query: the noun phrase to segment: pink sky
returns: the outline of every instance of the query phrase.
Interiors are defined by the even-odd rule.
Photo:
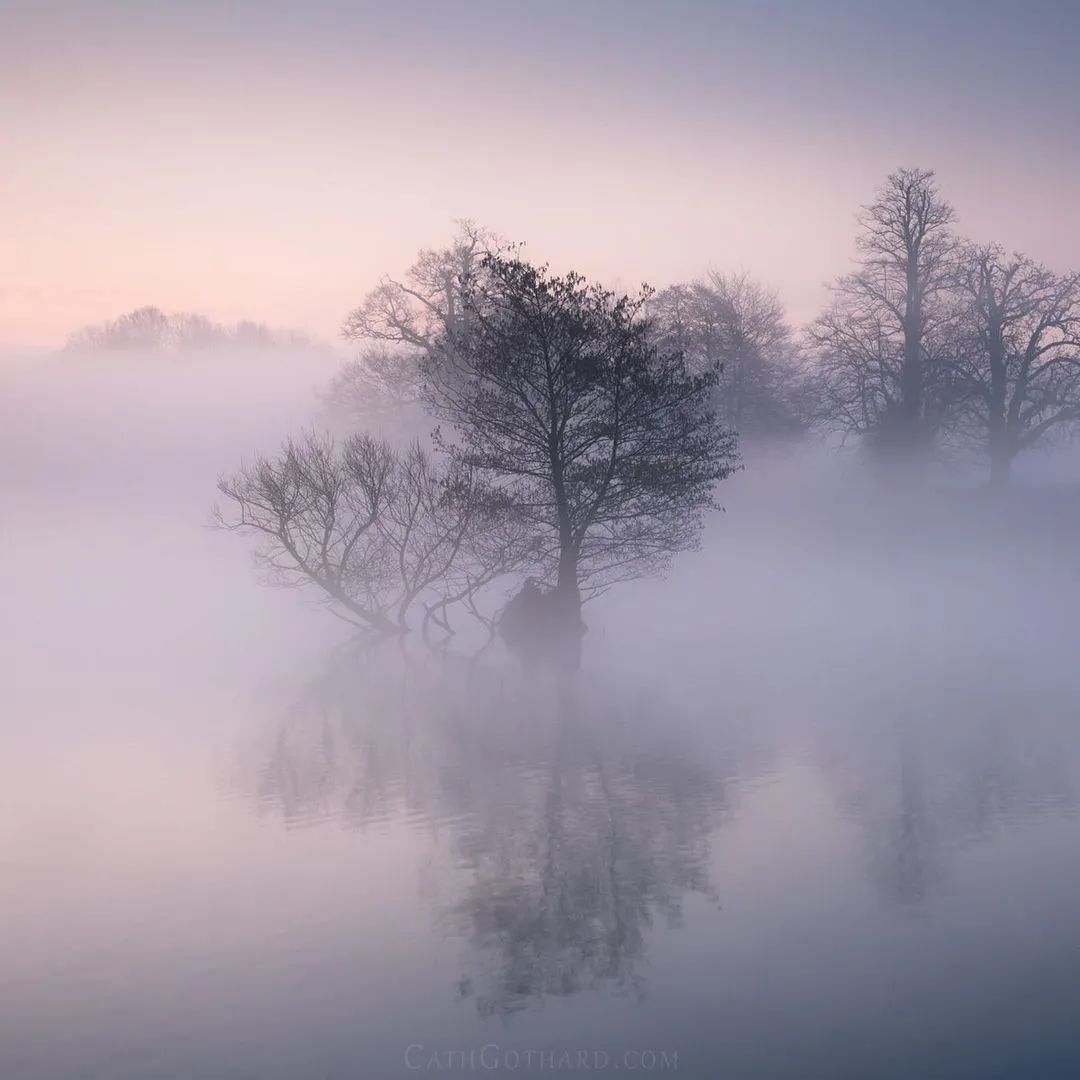
[[[935,168],[965,232],[1021,249],[1059,269],[1080,265],[1080,160],[1074,68],[1058,38],[1032,31],[1032,20],[961,2],[920,33],[888,25],[885,7],[844,4],[730,3],[453,4],[235,3],[225,5],[84,1],[15,4],[0,46],[0,346],[55,346],[74,329],[146,303],[233,320],[244,316],[333,338],[344,314],[384,272],[402,271],[418,248],[448,241],[455,218],[468,217],[528,246],[533,255],[630,288],[645,279],[660,285],[716,268],[748,270],[779,289],[797,323],[812,316],[824,297],[823,282],[849,265],[856,208],[898,164]],[[979,58],[1007,47],[1010,64],[991,73]],[[1045,15],[1077,23],[1076,10],[1045,1]]]

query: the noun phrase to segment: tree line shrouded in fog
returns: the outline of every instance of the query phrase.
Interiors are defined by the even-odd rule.
[[[255,349],[309,346],[313,343],[308,336],[297,331],[276,331],[262,323],[245,320],[229,325],[216,322],[199,313],[185,312],[167,313],[152,305],[138,308],[105,323],[85,327],[70,336],[67,347],[71,350],[196,350],[226,347]]]
[[[954,230],[956,214],[928,170],[900,169],[857,214],[857,267],[832,283],[830,305],[800,336],[792,331],[776,292],[745,274],[713,271],[696,280],[626,296],[528,262],[519,248],[468,222],[448,249],[423,251],[404,277],[384,279],[346,318],[342,334],[361,351],[335,378],[325,400],[338,437],[311,435],[221,481],[223,525],[261,537],[261,558],[274,579],[316,585],[339,614],[369,630],[400,633],[419,623],[426,637],[453,634],[455,610],[466,611],[495,633],[506,594],[525,583],[505,617],[528,611],[530,650],[543,653],[547,639],[577,642],[583,628],[581,604],[622,580],[663,572],[677,553],[696,547],[718,484],[737,466],[736,439],[746,446],[833,435],[858,441],[871,461],[908,464],[919,474],[936,458],[975,451],[988,462],[992,483],[1006,483],[1016,456],[1056,437],[1069,437],[1080,417],[1080,275],[1053,273],[1026,256],[962,239]]]

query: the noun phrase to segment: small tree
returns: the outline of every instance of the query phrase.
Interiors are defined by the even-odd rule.
[[[958,284],[964,300],[964,331],[957,364],[960,385],[964,391],[962,414],[989,456],[991,483],[997,486],[1008,484],[1013,460],[1023,451],[1080,418],[1080,274],[1058,276],[1023,255],[1007,256],[999,246],[967,247]]]
[[[682,352],[657,348],[651,324],[641,314],[649,293],[634,298],[614,295],[572,273],[560,278],[516,258],[489,253],[462,283],[462,320],[443,336],[425,363],[425,396],[435,415],[455,428],[442,442],[458,468],[475,469],[492,479],[542,538],[542,566],[553,580],[563,628],[578,628],[582,600],[617,581],[664,569],[674,553],[697,545],[704,510],[714,505],[714,484],[730,474],[735,460],[734,438],[718,422],[710,404],[715,372],[689,373]]]
[[[528,546],[505,499],[483,487],[468,467],[456,464],[440,472],[417,443],[402,452],[367,435],[351,436],[339,446],[328,438],[310,434],[299,440],[289,440],[277,457],[260,457],[233,477],[222,478],[218,487],[228,504],[214,512],[219,526],[258,537],[262,542],[256,557],[272,585],[317,587],[334,612],[361,630],[385,635],[407,632],[411,611],[422,606],[425,636],[433,622],[449,634],[448,608],[462,602],[491,628],[476,606],[476,594],[495,579],[519,566]]]

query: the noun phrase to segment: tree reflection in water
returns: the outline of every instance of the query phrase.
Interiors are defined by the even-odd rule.
[[[711,834],[727,814],[725,770],[678,737],[655,704],[622,705],[618,697],[580,685],[562,687],[473,666],[445,664],[375,676],[373,665],[345,664],[311,686],[282,723],[264,757],[257,783],[260,801],[294,824],[333,816],[355,826],[396,818],[452,836],[453,859],[465,872],[464,894],[437,905],[440,923],[470,941],[481,964],[462,978],[459,989],[484,1013],[510,1013],[538,998],[600,987],[626,993],[640,993],[648,930],[657,919],[678,925],[685,895],[695,892],[716,903],[708,872]]]
[[[1074,813],[1080,803],[1080,733],[1070,706],[1076,691],[1043,671],[1025,671],[996,657],[923,669],[909,680],[897,677],[880,679],[873,695],[866,691],[859,707],[840,710],[822,732],[818,755],[843,813],[859,826],[870,876],[886,900],[905,906],[922,905],[943,882],[954,858],[969,845],[992,838],[1005,829],[1049,814]]]

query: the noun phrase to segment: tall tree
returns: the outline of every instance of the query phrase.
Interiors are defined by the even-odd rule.
[[[965,299],[963,344],[958,357],[960,384],[966,392],[963,412],[989,456],[991,483],[998,486],[1009,483],[1012,463],[1018,454],[1080,418],[1080,274],[1058,276],[1022,254],[1008,256],[998,245],[966,248],[958,286]]]
[[[659,349],[642,310],[648,295],[619,297],[571,273],[561,277],[517,259],[489,253],[462,283],[463,319],[456,333],[446,335],[426,365],[425,396],[437,417],[453,425],[456,434],[443,443],[457,461],[492,477],[544,538],[544,549],[564,629],[579,628],[581,600],[616,581],[663,569],[674,553],[697,544],[704,510],[714,505],[714,484],[729,474],[735,461],[734,437],[719,424],[710,402],[715,373],[690,373],[680,351]]]
[[[861,261],[859,269],[836,280],[832,305],[810,330],[819,350],[828,420],[847,431],[872,437],[880,450],[908,455],[927,445],[940,418],[945,399],[940,392],[949,369],[942,354],[943,331],[951,313],[947,294],[953,282],[953,208],[941,197],[932,171],[902,168],[889,176],[875,198],[859,215],[860,231],[856,242]]]

